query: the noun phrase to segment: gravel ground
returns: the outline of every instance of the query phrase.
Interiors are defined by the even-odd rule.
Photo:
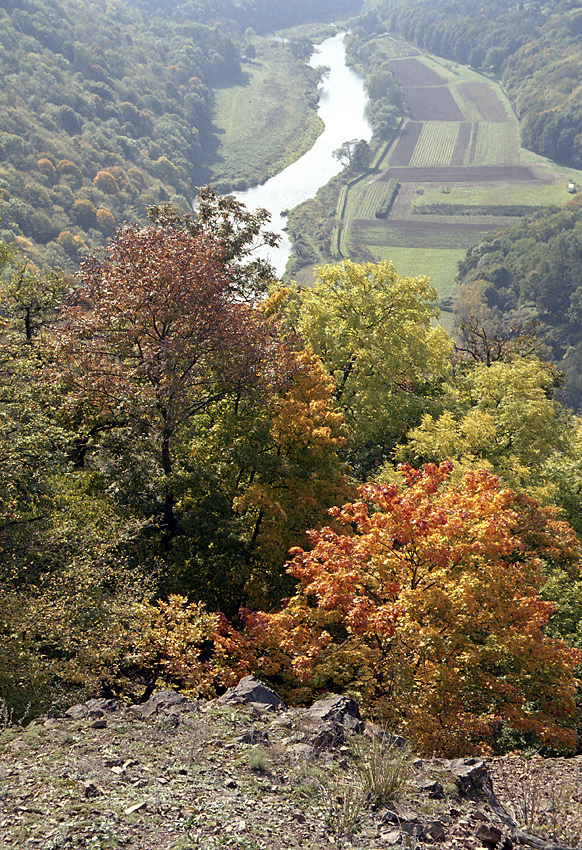
[[[451,762],[437,759],[419,760],[403,750],[389,750],[390,779],[397,773],[394,793],[378,803],[363,778],[362,764],[385,780],[386,767],[374,766],[375,744],[368,731],[315,754],[302,740],[304,722],[298,709],[263,715],[243,707],[225,707],[212,703],[191,703],[183,710],[155,715],[145,720],[126,708],[97,717],[38,719],[25,728],[7,727],[0,735],[0,849],[37,848],[48,850],[63,848],[166,850],[237,848],[256,850],[343,848],[429,847],[453,848],[494,847],[484,840],[506,832],[494,804],[475,787],[462,791]],[[496,795],[516,824],[544,838],[576,846],[580,817],[579,759],[528,760],[511,756],[487,762]]]

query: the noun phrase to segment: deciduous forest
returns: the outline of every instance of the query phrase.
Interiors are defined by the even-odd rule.
[[[0,446],[0,696],[8,712],[40,714],[100,694],[143,703],[159,687],[172,687],[198,697],[213,697],[252,671],[297,705],[333,690],[354,695],[365,711],[406,735],[420,752],[455,756],[536,747],[546,754],[579,752],[582,629],[582,424],[576,413],[581,397],[580,204],[540,211],[478,243],[459,265],[455,335],[440,326],[436,291],[426,276],[400,275],[391,262],[343,261],[316,266],[310,287],[280,281],[255,249],[276,243],[266,211],[252,211],[205,183],[216,145],[210,112],[214,91],[240,76],[250,33],[303,22],[313,10],[308,2],[174,3],[97,4],[4,2],[0,57],[5,83],[0,121]],[[366,41],[387,28],[434,51],[501,75],[532,148],[577,165],[581,155],[574,132],[580,93],[580,14],[574,3],[478,4],[484,19],[456,2],[368,2],[363,6],[321,2],[318,13],[352,14],[352,58],[367,64],[374,130],[384,144],[398,124],[399,88],[378,52],[366,58]]]

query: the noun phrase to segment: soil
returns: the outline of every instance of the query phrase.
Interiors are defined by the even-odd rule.
[[[446,82],[438,73],[416,58],[407,57],[390,61],[390,67],[396,78],[398,83],[401,87],[420,86],[441,86]]]
[[[446,185],[450,184],[459,185],[478,182],[483,183],[506,182],[524,182],[529,184],[540,181],[527,166],[493,166],[441,167],[436,168],[422,167],[410,168],[406,167],[400,168],[391,167],[382,173],[382,180],[397,179],[401,182],[422,183],[428,183],[441,182]]]
[[[1,850],[76,848],[92,850],[182,850],[228,848],[252,850],[321,849],[333,846],[374,850],[390,847],[488,848],[483,835],[511,834],[496,803],[496,795],[513,821],[520,821],[520,810],[534,802],[531,818],[521,817],[521,827],[535,828],[544,840],[574,841],[581,823],[578,775],[581,759],[495,759],[486,764],[493,781],[491,793],[486,771],[475,760],[462,764],[474,764],[486,779],[463,791],[451,761],[415,758],[405,749],[389,749],[387,757],[404,766],[400,788],[375,807],[363,791],[361,766],[372,743],[368,727],[316,752],[305,744],[293,744],[304,720],[300,709],[263,713],[254,708],[222,706],[215,702],[197,702],[143,719],[131,709],[121,709],[96,718],[39,718],[25,728],[11,725],[0,734],[0,846]]]
[[[396,143],[391,152],[389,161],[391,166],[407,166],[409,163],[421,133],[423,125],[421,122],[417,122],[407,121],[400,132]]]
[[[450,165],[453,166],[462,166],[465,160],[465,154],[468,146],[471,140],[472,124],[469,122],[462,122],[459,127],[459,132],[453,153],[452,153]]]
[[[475,104],[481,114],[482,120],[497,122],[504,122],[510,120],[507,112],[496,94],[487,83],[476,81],[470,81],[459,84],[459,87],[462,91],[465,98]]]
[[[407,112],[412,121],[451,121],[460,122],[464,120],[464,116],[454,98],[448,86],[436,86],[407,87],[403,89]]]

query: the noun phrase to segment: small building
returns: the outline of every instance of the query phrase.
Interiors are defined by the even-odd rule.
[[[577,190],[577,187],[575,182],[571,181],[568,184],[568,192],[571,194],[576,194]]]

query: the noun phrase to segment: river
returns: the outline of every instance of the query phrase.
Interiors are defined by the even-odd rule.
[[[234,195],[252,211],[258,207],[266,208],[272,216],[270,229],[282,234],[281,244],[277,248],[269,249],[266,255],[280,276],[284,273],[287,262],[292,252],[292,246],[284,231],[285,219],[280,212],[284,210],[290,210],[306,200],[315,196],[317,190],[343,169],[332,153],[347,140],[356,139],[371,140],[372,130],[366,115],[367,98],[361,76],[346,65],[344,41],[345,33],[339,33],[316,47],[309,64],[314,67],[327,66],[331,69],[320,84],[318,113],[326,126],[310,150],[298,160],[265,183]]]

